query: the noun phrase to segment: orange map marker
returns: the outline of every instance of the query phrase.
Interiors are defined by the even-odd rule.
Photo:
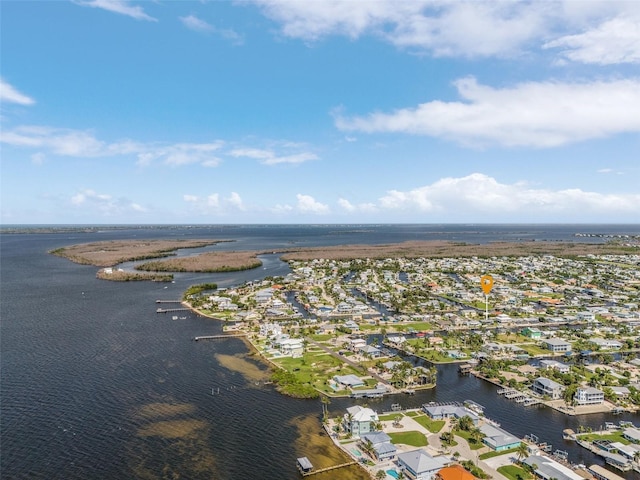
[[[485,275],[481,277],[480,281],[483,292],[487,295],[489,294],[493,286],[494,282],[494,281],[491,275]]]

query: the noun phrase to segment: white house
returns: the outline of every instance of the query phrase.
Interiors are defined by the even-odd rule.
[[[531,387],[533,391],[539,395],[548,396],[552,399],[557,399],[561,398],[564,387],[558,383],[550,379],[543,377],[538,377],[533,383]]]
[[[604,402],[604,393],[598,389],[593,387],[579,387],[574,394],[574,398],[575,402],[579,405],[585,405],[600,404]]]
[[[347,408],[347,412],[343,418],[343,423],[345,430],[355,437],[359,437],[362,435],[375,431],[375,426],[379,421],[377,413],[369,408],[357,405],[352,407]]]
[[[409,478],[415,480],[429,480],[433,479],[438,471],[451,463],[451,459],[443,456],[433,457],[423,449],[414,450],[400,453],[397,456],[397,464],[401,471]]]

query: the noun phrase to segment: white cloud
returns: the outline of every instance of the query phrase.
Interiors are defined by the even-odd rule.
[[[285,155],[278,155],[271,150],[252,148],[237,148],[232,150],[229,154],[234,157],[243,157],[258,160],[265,165],[274,165],[286,163],[289,164],[298,164],[317,159],[319,158],[316,154],[309,152],[303,152]]]
[[[196,163],[208,167],[215,167],[220,163],[220,159],[214,154],[225,144],[220,140],[208,143],[179,143],[170,145],[145,144],[129,140],[110,143],[97,139],[93,133],[86,131],[38,126],[20,126],[12,130],[0,132],[0,142],[15,146],[43,150],[53,155],[59,156],[82,157],[105,157],[127,155],[136,155],[138,165],[147,166],[153,162],[158,160],[169,166],[180,166]],[[43,153],[38,151],[39,158],[44,158]]]
[[[330,208],[326,205],[316,201],[312,196],[301,194],[296,194],[297,202],[296,208],[299,212],[304,213],[309,213],[318,214],[322,215],[330,213]]]
[[[77,209],[81,209],[88,212],[105,217],[113,217],[129,213],[143,213],[148,212],[146,208],[139,204],[131,201],[125,198],[114,198],[111,194],[98,193],[91,189],[85,189],[78,192],[74,195],[70,197],[70,203]]]
[[[121,14],[139,20],[152,21],[156,21],[158,20],[146,14],[141,6],[132,6],[128,0],[92,0],[88,1],[76,0],[75,3],[79,5],[103,9],[115,13]]]
[[[393,0],[360,2],[337,0],[318,2],[292,2],[288,0],[255,0],[266,16],[281,24],[283,36],[314,41],[329,35],[342,35],[354,39],[367,34],[376,35],[399,47],[408,47],[431,52],[437,56],[480,56],[513,54],[528,42],[545,33],[549,19],[562,12],[561,4],[557,2],[545,2],[541,4],[526,2],[448,1],[418,0],[407,2],[398,2]]]
[[[341,198],[337,200],[339,205],[346,213],[359,213],[357,212],[366,213],[374,213],[378,210],[374,203],[363,203],[354,205],[349,201],[345,199]]]
[[[183,17],[178,17],[183,24],[183,25],[189,29],[202,33],[211,33],[215,30],[213,26],[205,21],[199,18],[194,15],[190,15]]]
[[[4,79],[0,78],[0,103],[14,103],[22,105],[31,105],[35,104],[35,100],[28,96],[20,92],[7,82]]]
[[[104,142],[98,140],[90,133],[83,131],[68,129],[57,129],[49,127],[35,126],[20,126],[11,131],[2,131],[0,139],[1,142],[16,146],[43,149],[48,151],[55,155],[66,156],[98,156],[104,154],[107,147]]]
[[[475,173],[465,177],[457,178],[444,178],[428,185],[404,192],[395,190],[390,191],[377,202],[381,210],[446,214],[454,218],[462,213],[466,215],[480,215],[499,219],[505,215],[520,215],[526,218],[542,214],[547,218],[562,216],[566,218],[587,212],[591,215],[623,214],[640,216],[640,194],[606,194],[584,191],[580,189],[566,189],[557,191],[531,188],[524,183],[508,184],[501,184],[496,179],[480,173]]]
[[[227,40],[236,45],[241,45],[244,41],[243,37],[233,30],[231,29],[220,29],[192,14],[187,16],[179,18],[185,27],[196,32],[206,34],[215,34]]]
[[[196,195],[188,194],[183,194],[183,200],[193,206],[191,207],[201,215],[216,214],[227,214],[244,211],[246,210],[241,197],[237,192],[231,192],[226,198],[217,193],[213,193],[204,197],[200,197]]]
[[[621,16],[605,21],[596,27],[579,34],[567,35],[544,44],[543,49],[558,48],[563,49],[560,53],[565,58],[572,61],[591,64],[607,65],[625,63],[640,63],[640,16]]]
[[[585,83],[535,82],[523,83],[511,88],[498,89],[478,84],[473,77],[456,80],[455,85],[463,102],[430,101],[413,108],[400,109],[390,113],[373,113],[363,117],[336,117],[336,125],[340,130],[371,133],[378,132],[396,132],[446,138],[463,143],[479,145],[494,144],[509,146],[552,147],[594,138],[600,138],[626,132],[640,132],[640,80],[634,79]]]

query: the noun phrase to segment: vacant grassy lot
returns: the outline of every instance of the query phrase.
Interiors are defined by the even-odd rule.
[[[426,446],[428,443],[425,435],[419,432],[415,431],[409,431],[405,432],[399,432],[389,433],[389,437],[391,438],[391,442],[395,444],[401,444],[418,447]]]

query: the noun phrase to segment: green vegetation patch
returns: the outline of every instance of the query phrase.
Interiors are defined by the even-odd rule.
[[[490,451],[480,455],[478,459],[483,460],[490,458],[509,454],[518,452],[518,448],[513,448],[511,449],[500,451]]]
[[[395,444],[403,444],[418,447],[426,446],[428,443],[425,435],[420,432],[416,431],[410,431],[406,432],[399,432],[389,433],[389,437],[391,438],[391,442]]]
[[[415,421],[433,433],[438,433],[444,426],[446,422],[443,420],[433,420],[426,415],[421,415],[414,418]]]
[[[527,480],[533,478],[531,474],[527,471],[522,468],[515,465],[506,465],[498,468],[497,471],[506,477],[511,480]]]

